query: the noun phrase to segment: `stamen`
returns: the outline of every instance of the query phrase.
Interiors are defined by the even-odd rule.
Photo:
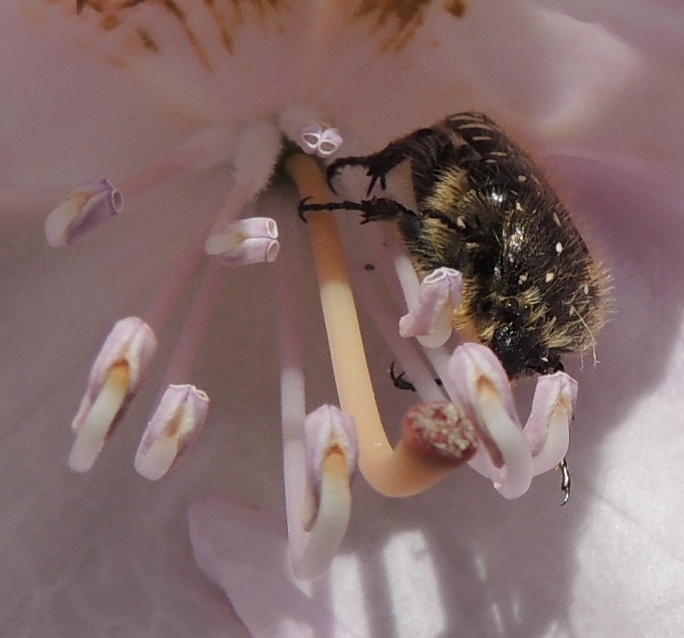
[[[358,292],[364,307],[370,315],[393,354],[407,374],[415,388],[416,392],[423,402],[444,401],[445,395],[435,381],[434,376],[419,354],[414,342],[402,338],[396,330],[396,315],[383,299],[383,295],[373,285],[360,260],[350,251],[349,255],[350,271],[354,286],[354,290]]]
[[[235,176],[235,183],[225,203],[219,212],[205,244],[205,249],[208,254],[216,254],[214,242],[221,243],[220,239],[214,239],[215,236],[220,236],[227,232],[231,225],[242,213],[245,208],[267,185],[272,175],[281,147],[280,132],[272,122],[265,120],[256,120],[245,126],[239,133],[233,155],[233,164]]]
[[[157,480],[166,474],[173,464],[177,463],[201,431],[208,415],[209,399],[204,392],[189,384],[182,385],[170,385],[165,392],[154,414],[148,424],[138,449],[135,460],[135,468],[138,473],[149,480]]]
[[[219,263],[213,262],[207,267],[165,372],[162,385],[165,389],[156,409],[149,421],[136,455],[135,466],[139,473],[152,481],[161,478],[190,447],[200,432],[206,420],[209,406],[209,397],[193,385],[185,383],[192,373],[200,346],[213,311],[220,297],[220,289],[225,277],[225,270]]]
[[[388,441],[380,419],[372,388],[342,250],[333,215],[326,212],[310,212],[308,219],[320,289],[321,298],[338,393],[343,410],[352,415],[357,425],[360,448],[360,468],[365,478],[377,491],[388,496],[409,496],[423,491],[444,477],[448,469],[417,453],[410,444],[400,445],[393,451]],[[296,184],[301,196],[310,196],[318,202],[330,201],[332,196],[316,163],[312,158],[297,154],[286,161],[286,169]]]
[[[300,579],[315,579],[323,576],[338,550],[347,528],[351,509],[350,481],[356,468],[358,449],[353,419],[334,406],[324,405],[307,416],[304,423],[307,462],[309,515],[305,520],[305,530],[310,532],[304,551],[293,564],[293,570]]]
[[[535,476],[550,470],[559,465],[567,453],[569,442],[569,427],[576,402],[578,387],[577,382],[564,372],[558,372],[551,375],[541,376],[538,380],[529,417],[524,429],[524,433],[529,443],[533,457],[533,470]]]
[[[63,247],[69,245],[123,210],[123,191],[127,198],[133,198],[159,184],[191,170],[206,169],[227,159],[234,135],[232,130],[221,127],[210,127],[200,131],[193,136],[172,156],[122,180],[118,190],[106,179],[94,181],[79,187],[70,192],[61,204],[48,215],[45,224],[45,233],[48,244],[54,247]]]
[[[405,301],[407,309],[415,308],[419,303],[420,295],[420,283],[413,264],[403,247],[396,238],[396,233],[391,233],[387,231],[390,229],[385,229],[385,237],[386,249],[393,263],[396,277],[399,282]]]
[[[121,414],[127,402],[139,387],[145,372],[157,348],[157,340],[150,327],[139,318],[129,317],[116,323],[103,345],[92,368],[86,392],[83,398],[77,414],[72,423],[72,428],[77,434],[68,462],[72,470],[80,472],[89,471],[96,460],[112,427]]]
[[[324,158],[328,157],[336,152],[341,147],[343,140],[338,129],[329,127],[325,124],[321,123],[323,119],[318,112],[308,107],[296,103],[285,108],[280,115],[278,122],[281,129],[286,136],[306,153]]]
[[[83,472],[91,469],[114,425],[126,406],[138,389],[157,348],[156,333],[160,333],[168,316],[194,273],[201,254],[200,242],[207,230],[192,238],[144,313],[145,319],[130,317],[117,322],[104,343],[92,367],[86,391],[72,426],[77,435],[69,460],[69,466],[76,471]],[[124,398],[120,400],[120,391],[113,389],[122,383],[120,373],[109,383],[108,378],[110,371],[123,362],[129,367]],[[93,412],[94,406],[106,385],[108,397],[116,397],[97,402],[97,410]]]
[[[276,222],[269,218],[248,218],[233,222],[220,234],[211,234],[205,242],[205,252],[210,255],[220,255],[220,261],[226,265],[245,265],[264,262],[271,262],[275,260],[279,251],[278,230]]]
[[[300,248],[298,235],[293,226],[295,220],[288,220],[288,249],[278,271],[278,292],[283,443],[283,458],[287,519],[290,555],[293,572],[298,578],[315,579],[323,575],[337,551],[347,527],[351,500],[349,489],[350,469],[355,466],[356,447],[350,443],[355,437],[355,432],[341,431],[333,422],[351,420],[336,408],[324,407],[316,411],[323,419],[323,430],[327,429],[328,438],[318,436],[310,429],[318,417],[305,417],[304,378],[302,360],[301,317],[299,311]],[[314,438],[313,454],[305,454],[304,427],[306,419],[310,438]],[[311,533],[306,533],[304,508],[307,493],[309,494],[310,512],[308,517]],[[305,468],[309,468],[309,486],[314,486],[314,491],[307,489]],[[330,446],[335,438],[341,443],[338,449]],[[306,459],[316,458],[318,462],[310,463]]]
[[[120,187],[128,198],[135,197],[161,184],[191,171],[207,170],[229,159],[235,136],[234,129],[225,127],[206,127],[193,135],[169,157],[144,169],[122,180]]]
[[[478,344],[470,343],[457,347],[449,363],[449,374],[466,415],[476,428],[487,450],[489,458],[489,475],[496,489],[506,498],[512,499],[522,496],[529,488],[533,475],[532,457],[529,446],[518,420],[508,378],[498,359],[489,348]]]
[[[424,347],[438,347],[446,343],[452,332],[453,311],[461,304],[461,297],[462,277],[460,272],[450,268],[439,268],[428,275],[421,281],[418,302],[399,321],[399,332],[403,338],[416,337]]]
[[[48,244],[55,248],[66,247],[104,222],[120,213],[123,207],[123,199],[120,192],[106,179],[101,179],[81,186],[71,191],[65,198],[62,203],[49,214],[45,222],[45,234]]]

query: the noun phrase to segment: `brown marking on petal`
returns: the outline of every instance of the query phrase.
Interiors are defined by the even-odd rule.
[[[117,66],[126,65],[131,62],[130,57],[142,53],[165,53],[165,24],[169,19],[177,25],[204,67],[210,71],[214,65],[213,57],[220,49],[232,55],[236,49],[236,34],[239,28],[246,24],[267,24],[282,33],[284,29],[282,19],[276,18],[276,23],[271,22],[274,15],[281,14],[289,3],[285,0],[178,0],[41,0],[47,5],[59,5],[72,16],[77,15],[87,27],[94,28],[96,37],[102,34],[116,34],[115,38],[106,41],[122,48],[114,54]],[[111,46],[110,50],[104,56],[111,60]]]
[[[204,2],[215,21],[219,29],[221,35],[221,39],[224,47],[229,53],[233,53],[235,48],[233,39],[229,32],[225,21],[225,17],[218,7],[215,0],[204,0]],[[234,4],[237,15],[237,19],[241,24],[244,20],[244,17],[240,8],[239,4]]]
[[[108,14],[102,17],[101,26],[104,31],[108,31],[117,27],[121,24],[120,18],[113,14]]]
[[[372,31],[377,32],[391,22],[394,28],[393,34],[383,44],[383,50],[399,50],[411,40],[423,22],[423,12],[430,5],[430,0],[363,0],[355,11],[353,16],[358,18],[372,17],[374,22]]]
[[[387,50],[398,51],[410,42],[423,24],[425,13],[434,0],[361,0],[353,14],[354,18],[370,18],[374,21],[370,32],[377,32],[383,29],[391,29],[391,35],[383,42],[382,49]],[[454,17],[461,17],[465,14],[466,6],[466,0],[446,0],[442,6],[444,10]]]
[[[186,14],[178,5],[174,0],[161,0],[162,5],[175,19],[179,21],[188,39],[195,50],[203,65],[209,70],[211,69],[211,64],[206,51],[202,46],[197,37],[190,27]]]
[[[444,7],[446,11],[447,11],[455,17],[460,18],[464,16],[466,12],[467,5],[465,0],[446,0]]]
[[[135,29],[138,35],[145,48],[150,51],[156,53],[159,51],[159,47],[150,34],[144,29],[139,27]]]

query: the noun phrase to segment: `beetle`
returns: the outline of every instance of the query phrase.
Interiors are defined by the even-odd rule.
[[[606,321],[606,302],[609,279],[603,267],[592,256],[566,208],[533,160],[488,116],[477,112],[463,112],[448,117],[428,128],[422,128],[389,144],[385,149],[371,155],[343,157],[332,162],[326,170],[329,184],[344,167],[363,166],[370,180],[365,200],[310,204],[304,200],[300,205],[300,215],[312,210],[360,210],[363,222],[394,220],[420,277],[444,266],[462,272],[462,303],[454,312],[453,325],[467,337],[493,349],[511,380],[531,374],[548,374],[564,369],[560,357],[595,347],[595,335]],[[416,210],[390,197],[371,196],[377,184],[385,191],[390,173],[408,161]]]

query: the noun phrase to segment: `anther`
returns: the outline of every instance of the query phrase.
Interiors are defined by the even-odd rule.
[[[533,476],[532,454],[519,422],[508,378],[499,360],[489,348],[478,344],[470,343],[457,347],[449,362],[448,371],[451,383],[455,389],[465,415],[475,427],[486,451],[486,455],[478,454],[473,459],[476,468],[489,476],[497,490],[506,498],[518,498],[527,491]]]
[[[453,312],[461,303],[461,297],[462,277],[460,272],[450,268],[440,268],[433,271],[421,281],[417,304],[410,309],[408,313],[401,318],[399,324],[399,331],[402,337],[406,338],[416,336],[423,346],[430,347],[438,347],[444,344],[451,335]]]
[[[107,179],[102,179],[81,186],[71,191],[59,206],[54,209],[48,216],[45,222],[45,236],[49,245],[56,248],[69,245],[104,222],[120,213],[123,207],[123,199],[121,194]]]
[[[220,233],[210,234],[205,243],[205,252],[209,255],[220,255],[221,262],[226,265],[244,265],[265,262],[271,262],[275,260],[279,251],[278,230],[276,222],[270,218],[246,218],[231,223]]]
[[[157,408],[149,421],[140,443],[135,460],[135,468],[138,473],[149,480],[158,480],[179,460],[200,432],[207,418],[209,403],[209,398],[204,392],[189,384],[168,386],[162,397]]]
[[[303,152],[310,155],[315,155],[324,158],[334,154],[341,146],[344,141],[337,128],[327,127],[319,113],[309,107],[295,104],[285,108],[279,117],[278,123],[282,131],[289,139],[300,147]]]
[[[137,391],[144,375],[157,347],[157,340],[149,326],[137,317],[130,317],[117,322],[105,341],[92,367],[86,392],[82,400],[77,414],[72,423],[72,428],[77,435],[70,454],[68,464],[71,469],[78,472],[84,472],[91,469],[114,425],[130,399]]]

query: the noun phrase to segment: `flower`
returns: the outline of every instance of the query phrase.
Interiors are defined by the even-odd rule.
[[[284,4],[202,5],[228,13],[230,26],[212,40],[231,52],[213,72],[231,78],[230,84],[212,82],[207,66],[214,54],[178,16],[179,3],[131,5],[121,27],[97,8],[125,3],[77,2],[82,18],[73,17],[74,4],[34,1],[7,6],[3,42],[2,192],[4,205],[3,354],[5,393],[2,445],[6,630],[47,636],[116,633],[127,635],[241,635],[237,618],[192,566],[182,510],[193,499],[216,489],[257,510],[257,533],[219,538],[255,541],[265,563],[245,561],[224,584],[240,617],[252,632],[276,592],[289,594],[261,635],[301,635],[312,622],[347,628],[351,634],[593,635],[666,633],[675,627],[682,600],[678,518],[681,403],[677,385],[682,350],[680,332],[681,145],[680,10],[663,3],[600,8],[559,2],[478,3],[459,17],[444,14],[441,4],[394,15],[392,2],[360,2],[356,19],[348,8],[295,9]],[[263,514],[282,518],[276,395],[260,389],[274,387],[274,322],[266,272],[255,267],[248,280],[231,274],[229,299],[218,309],[200,384],[212,396],[213,421],[184,464],[158,484],[143,483],[129,469],[140,432],[127,425],[148,419],[138,402],[154,403],[144,388],[92,474],[74,477],[63,467],[71,442],[63,426],[72,416],[93,355],[113,320],[134,310],[151,292],[198,219],[219,209],[225,196],[225,173],[220,166],[149,191],[90,237],[61,253],[39,246],[39,212],[90,175],[127,175],[168,156],[204,121],[231,125],[306,96],[343,133],[350,154],[376,150],[397,134],[435,120],[446,112],[475,107],[511,122],[535,142],[579,213],[591,218],[616,275],[616,317],[600,337],[597,368],[571,368],[581,387],[570,455],[576,487],[571,509],[553,508],[554,481],[540,481],[523,501],[503,504],[477,476],[466,474],[410,501],[380,501],[359,486],[349,536],[330,576],[307,597],[285,579],[260,579],[260,569],[283,574],[282,546],[262,523]],[[211,546],[214,565],[252,554],[250,545],[226,546]],[[260,213],[293,206],[293,200],[271,191],[256,205]],[[404,407],[388,383],[386,414],[398,421]],[[99,49],[91,47],[99,25],[110,29]],[[212,509],[208,537],[226,524]],[[370,342],[372,359],[388,359],[379,343]],[[325,401],[328,378],[311,391]],[[125,30],[134,9],[142,22]],[[265,330],[250,331],[258,315]]]

